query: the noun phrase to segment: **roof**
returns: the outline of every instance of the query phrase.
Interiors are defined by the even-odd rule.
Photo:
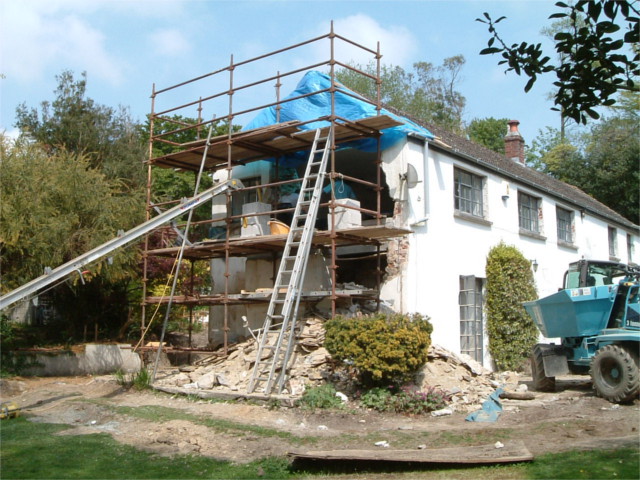
[[[522,164],[472,141],[430,123],[420,122],[436,136],[436,140],[430,143],[435,147],[449,152],[465,160],[496,172],[528,187],[538,190],[574,206],[580,210],[584,209],[586,212],[640,233],[640,227],[578,188]]]

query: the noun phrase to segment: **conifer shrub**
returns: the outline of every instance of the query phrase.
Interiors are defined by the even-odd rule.
[[[362,385],[401,385],[411,381],[419,368],[427,362],[427,352],[431,342],[431,333],[433,328],[428,318],[419,314],[405,315],[398,314],[388,315],[380,313],[356,318],[335,317],[325,324],[326,334],[325,347],[336,361],[354,367]]]
[[[502,242],[490,250],[486,264],[486,276],[487,280],[486,299],[487,328],[489,339],[489,349],[498,370],[517,370],[522,368],[538,338],[538,331],[533,321],[522,306],[522,302],[536,299],[537,295],[530,263],[516,247],[506,245]]]

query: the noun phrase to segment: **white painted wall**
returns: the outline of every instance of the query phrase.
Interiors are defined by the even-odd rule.
[[[397,225],[411,228],[409,258],[401,278],[392,278],[382,289],[382,298],[399,311],[407,313],[417,312],[429,316],[434,327],[432,338],[434,342],[456,352],[460,351],[459,307],[458,300],[460,275],[470,275],[485,278],[486,257],[490,249],[501,241],[509,245],[514,245],[530,260],[536,260],[538,267],[534,275],[539,295],[545,296],[554,292],[561,286],[563,274],[569,263],[584,258],[609,260],[608,229],[610,223],[588,214],[583,217],[575,206],[561,202],[515,181],[506,179],[435,149],[428,149],[414,141],[406,141],[401,147],[383,153],[383,166],[392,196],[403,204],[402,217],[395,220]],[[456,166],[486,178],[485,201],[486,218],[491,224],[478,223],[454,216],[454,170]],[[517,193],[520,190],[542,199],[542,234],[546,239],[535,238],[521,234],[518,223],[518,208]],[[556,229],[556,205],[574,212],[575,248],[558,245]],[[400,184],[400,173],[405,172],[407,163],[412,164],[424,182],[409,190]],[[618,226],[618,259],[623,262],[629,262],[627,251],[627,231]],[[485,345],[485,365],[490,367],[490,359]],[[638,238],[634,235],[634,250],[638,252]]]

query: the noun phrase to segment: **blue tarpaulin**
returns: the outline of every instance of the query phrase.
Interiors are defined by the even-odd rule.
[[[316,71],[309,71],[303,77],[294,91],[282,101],[279,117],[279,122],[297,121],[306,122],[331,114],[331,92],[327,91],[290,101],[285,100],[321,91],[331,87],[331,78],[326,74]],[[353,121],[378,115],[375,106],[363,100],[341,92],[340,90],[352,92],[341,84],[338,84],[338,89],[335,93],[335,112],[337,116]],[[406,137],[409,132],[415,132],[431,139],[435,136],[427,129],[405,118],[382,109],[380,114],[387,115],[404,124],[382,130],[381,145],[383,151]],[[250,130],[276,124],[276,110],[275,105],[264,109],[249,123],[242,130]],[[365,151],[377,151],[377,143],[374,138],[360,140],[347,146]],[[328,126],[330,122],[324,121],[318,121],[301,125],[301,129],[310,130]]]
[[[500,395],[503,391],[503,388],[499,388],[495,390],[483,404],[481,409],[472,413],[466,417],[466,421],[483,422],[496,422],[502,411],[502,405],[500,401]]]

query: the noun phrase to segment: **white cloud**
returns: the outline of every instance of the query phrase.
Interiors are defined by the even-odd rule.
[[[106,36],[81,16],[63,12],[63,7],[73,7],[81,3],[69,2],[41,2],[9,0],[3,3],[0,41],[1,45],[2,71],[9,78],[13,78],[26,82],[34,82],[40,80],[49,67],[61,67],[76,70],[86,70],[94,77],[101,78],[113,85],[119,85],[123,78],[123,68],[117,58],[109,53]]]
[[[183,55],[192,49],[191,44],[178,29],[163,29],[161,30],[157,30],[149,35],[149,40],[154,51],[157,55],[176,56]]]

